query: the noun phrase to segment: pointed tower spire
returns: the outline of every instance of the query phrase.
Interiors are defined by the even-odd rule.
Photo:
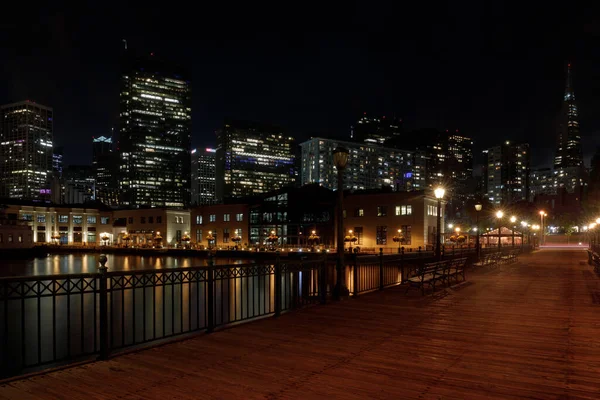
[[[570,61],[567,65],[567,78],[565,92],[565,101],[570,100],[575,100],[575,97],[572,82],[572,77],[571,64]]]

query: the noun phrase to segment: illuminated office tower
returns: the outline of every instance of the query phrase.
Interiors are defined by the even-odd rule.
[[[120,169],[119,174],[120,203],[124,205],[137,206],[181,207],[190,203],[191,84],[180,69],[152,56],[145,58],[127,58],[121,80],[119,138]]]
[[[94,199],[99,201],[106,205],[118,205],[118,191],[117,168],[119,159],[117,153],[113,151],[113,142],[112,137],[101,136],[93,139],[92,145],[93,155],[92,161],[93,175],[95,181],[94,194]]]
[[[39,200],[48,200],[50,196],[50,180],[53,170],[53,109],[30,101],[24,101],[6,105],[0,107],[0,196],[5,198]]]
[[[295,175],[294,168],[294,139],[277,127],[245,121],[228,121],[217,134],[216,169],[217,178],[216,183],[217,201],[232,197],[250,196],[278,189],[293,184]]]
[[[192,164],[191,177],[191,195],[192,197],[191,204],[199,205],[216,204],[216,150],[211,148],[205,149],[193,149],[191,153]]]
[[[515,143],[507,141],[501,145],[483,151],[484,157],[486,177],[484,175],[485,188],[489,201],[496,205],[509,204],[519,201],[527,201],[529,197],[530,187],[530,151],[529,144],[525,143]]]
[[[348,142],[322,138],[313,138],[301,144],[301,184],[306,185],[315,183],[332,190],[337,190],[337,172],[333,163],[332,151],[339,146],[346,148],[349,152],[348,164],[343,175],[345,189],[356,190],[379,189],[383,187],[388,187],[396,191],[423,190],[425,186],[425,166],[426,160],[423,152],[401,150],[380,146],[370,143]]]
[[[579,131],[579,114],[572,82],[571,64],[567,65],[567,80],[563,104],[558,126],[557,135],[557,140],[554,164],[555,169],[578,167],[583,166],[583,161],[580,132]]]

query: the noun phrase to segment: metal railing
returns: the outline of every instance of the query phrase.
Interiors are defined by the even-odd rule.
[[[267,316],[276,315],[301,307],[325,301],[325,261],[276,262],[272,264],[262,264],[181,268],[165,270],[117,271],[83,274],[10,278],[0,278],[0,379],[41,369],[45,367],[94,358],[106,358],[112,353],[179,336],[205,331],[210,332],[216,328]]]

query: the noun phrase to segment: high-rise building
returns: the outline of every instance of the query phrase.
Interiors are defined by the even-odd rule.
[[[579,114],[574,92],[572,79],[571,64],[567,65],[567,80],[563,104],[557,130],[557,139],[554,166],[555,169],[575,167],[583,167],[583,161],[580,132],[579,131]]]
[[[64,149],[63,146],[55,146],[53,148],[52,163],[52,167],[54,175],[60,178],[62,176],[63,162]]]
[[[192,167],[191,165],[191,194],[192,198],[191,203],[195,205],[207,205],[216,203],[216,150],[211,148],[204,149],[193,149],[191,152]]]
[[[464,182],[470,180],[473,176],[473,143],[472,139],[460,134],[458,128],[453,132],[447,132],[447,143],[448,151],[447,164],[446,168],[450,177],[460,182]]]
[[[93,173],[95,181],[95,193],[94,198],[106,205],[118,205],[118,188],[117,169],[119,158],[117,153],[113,151],[113,142],[112,137],[101,136],[97,138],[93,138],[92,147],[93,156],[92,161]]]
[[[227,121],[222,129],[217,132],[216,167],[216,185],[217,201],[221,202],[226,198],[255,195],[289,186],[294,183],[294,139],[287,134],[280,128],[268,125],[245,121]]]
[[[63,176],[62,180],[63,184],[61,204],[81,204],[95,200],[95,195],[96,191],[95,184],[95,176],[93,166],[85,165],[69,165],[63,169]]]
[[[402,119],[394,117],[388,117],[384,116],[380,117],[368,117],[366,111],[361,118],[356,123],[350,127],[350,138],[355,141],[377,144],[382,144],[391,139],[400,136],[402,132]]]
[[[330,139],[314,138],[301,144],[302,155],[301,172],[301,185],[315,183],[332,190],[337,190],[337,171],[333,163],[332,151],[337,147],[341,146],[349,150],[349,160],[343,175],[345,189],[363,190],[368,189],[379,189],[386,186],[396,191],[406,191],[423,189],[425,184],[425,159],[422,153],[384,147],[368,143],[348,142]]]
[[[0,107],[0,196],[9,198],[20,199],[46,200],[50,198],[50,180],[53,170],[53,109],[30,101],[24,101],[6,105]]]
[[[119,186],[122,204],[132,206],[180,207],[189,204],[190,198],[191,104],[191,83],[180,69],[151,55],[145,58],[127,57],[121,80],[119,136],[119,151],[120,159]]]
[[[526,143],[514,143],[507,141],[501,145],[483,151],[485,161],[487,177],[483,179],[487,184],[486,190],[487,196],[492,204],[508,204],[529,199],[530,173],[530,156],[529,145]]]

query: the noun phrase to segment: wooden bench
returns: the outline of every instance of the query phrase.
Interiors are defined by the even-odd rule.
[[[405,293],[408,293],[411,287],[421,288],[422,294],[423,296],[425,292],[425,284],[432,288],[435,292],[435,285],[437,281],[445,279],[445,270],[447,269],[448,261],[440,261],[438,262],[428,263],[417,269],[416,274],[407,280],[408,286]]]
[[[449,283],[451,279],[454,279],[457,284],[462,276],[462,281],[466,281],[465,271],[467,262],[467,258],[466,257],[455,259],[449,262],[447,270],[447,282]]]
[[[520,251],[517,249],[512,249],[514,250],[510,250],[506,253],[502,255],[502,261],[505,263],[512,263],[517,261],[518,259],[518,255]]]
[[[600,256],[599,254],[595,252],[591,252],[591,258],[592,264],[594,267],[594,271],[598,273],[600,272]]]
[[[472,264],[476,267],[491,266],[497,265],[500,260],[500,257],[501,253],[499,252],[495,252],[493,253],[489,253],[484,255],[479,262]]]

